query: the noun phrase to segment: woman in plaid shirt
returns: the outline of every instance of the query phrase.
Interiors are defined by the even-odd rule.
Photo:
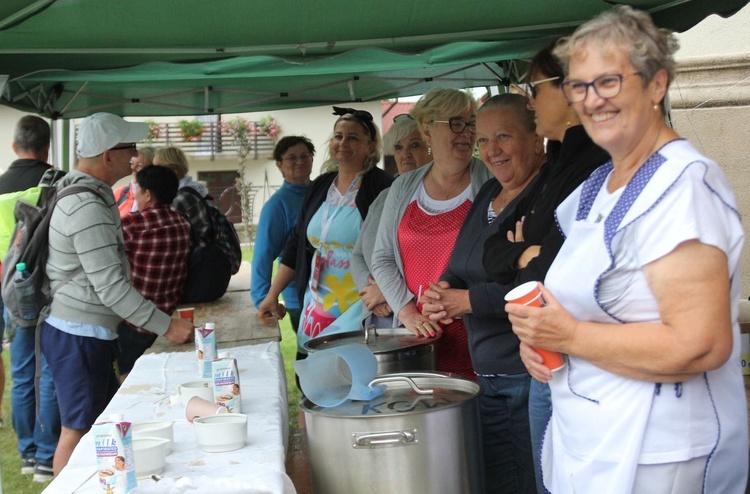
[[[122,219],[122,227],[127,256],[131,269],[131,284],[146,298],[151,301],[162,311],[172,315],[179,302],[187,272],[187,261],[190,248],[190,224],[181,214],[172,210],[170,206],[178,191],[178,178],[168,167],[148,166],[137,172],[135,199],[139,208]],[[153,343],[158,336],[140,328],[136,328],[123,321],[118,328],[118,342],[119,348],[118,367],[122,381],[137,360]]]

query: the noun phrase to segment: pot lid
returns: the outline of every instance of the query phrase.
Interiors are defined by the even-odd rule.
[[[307,399],[302,400],[300,407],[306,413],[312,413],[332,417],[376,417],[421,414],[458,406],[476,398],[481,394],[481,387],[475,382],[441,373],[413,373],[390,374],[381,376],[372,381],[371,386],[382,385],[386,387],[385,392],[380,396],[368,401],[358,401],[348,400],[338,406],[326,408],[316,405]]]
[[[378,329],[372,328],[368,330],[368,338],[365,342],[365,330],[352,331],[321,336],[310,340],[304,345],[307,350],[313,352],[354,343],[366,344],[374,354],[391,352],[413,347],[432,344],[442,336],[438,333],[434,338],[427,338],[415,335],[406,328],[386,328]]]

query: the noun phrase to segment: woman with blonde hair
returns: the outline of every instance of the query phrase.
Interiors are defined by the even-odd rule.
[[[210,219],[200,198],[208,195],[208,190],[206,186],[199,182],[194,181],[188,173],[189,169],[187,156],[181,149],[173,146],[167,146],[156,150],[153,160],[154,165],[167,167],[175,173],[179,181],[178,193],[172,204],[172,209],[180,213],[187,218],[191,225],[191,237],[197,242],[203,245],[208,244],[211,231]],[[189,187],[199,194],[200,197],[184,188]]]
[[[556,209],[556,219],[566,239],[543,281],[544,308],[508,304],[506,309],[521,344],[521,357],[534,378],[550,384],[553,412],[541,446],[544,487],[554,493],[581,492],[636,493],[745,493],[748,464],[747,403],[739,364],[739,329],[737,320],[740,285],[739,260],[744,239],[735,199],[721,168],[682,139],[665,122],[664,99],[674,74],[677,43],[672,34],[656,28],[648,14],[620,5],[585,24],[554,50],[567,70],[562,89],[592,140],[610,154],[611,160],[597,170]],[[568,364],[552,374],[532,347],[567,353]]]
[[[258,308],[258,317],[283,317],[284,311],[278,300],[281,291],[295,280],[299,297],[303,302],[303,310],[297,335],[299,359],[305,354],[304,343],[326,331],[332,323],[343,316],[358,322],[361,311],[361,303],[350,269],[351,254],[363,220],[367,217],[370,205],[380,192],[391,184],[392,178],[379,168],[381,141],[379,132],[369,112],[347,108],[332,107],[338,118],[334,125],[334,132],[329,142],[329,158],[324,165],[325,172],[312,182],[303,203],[297,225],[288,242],[278,270],[267,295]]]
[[[476,103],[469,93],[455,89],[433,88],[420,99],[411,112],[431,150],[433,161],[419,169],[399,177],[389,192],[385,202],[372,257],[372,274],[386,301],[403,325],[412,332],[427,337],[433,337],[440,332],[444,333],[437,343],[437,370],[455,373],[469,379],[475,380],[469,353],[466,329],[460,319],[444,326],[421,313],[419,299],[431,282],[436,282],[447,266],[459,230],[470,208],[476,194],[490,175],[484,164],[473,156],[476,130]]]
[[[190,239],[191,249],[188,261],[188,271],[182,294],[182,303],[195,303],[210,302],[223,296],[226,291],[233,272],[232,261],[222,247],[216,240],[217,236],[206,201],[210,198],[207,187],[201,183],[195,181],[188,174],[188,160],[184,152],[177,147],[169,146],[157,150],[154,157],[154,165],[167,167],[173,171],[179,180],[179,187],[176,196],[171,204],[171,209],[183,215],[190,223]]]
[[[367,323],[380,327],[393,327],[395,322],[392,311],[371,275],[371,261],[374,244],[385,200],[389,189],[380,193],[371,206],[367,219],[363,223],[352,257],[352,272],[364,305],[363,318],[374,315]],[[416,121],[408,113],[394,116],[394,123],[384,137],[384,152],[394,156],[399,176],[426,165],[429,160],[430,154]]]

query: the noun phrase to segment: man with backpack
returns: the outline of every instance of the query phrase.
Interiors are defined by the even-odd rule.
[[[106,406],[118,387],[113,365],[116,354],[116,328],[122,319],[159,335],[177,344],[187,342],[193,335],[193,325],[184,320],[172,319],[140,294],[130,283],[129,268],[125,255],[120,217],[111,187],[120,179],[130,175],[130,160],[136,153],[136,142],[146,138],[149,126],[144,123],[130,123],[117,116],[106,113],[98,113],[85,118],[79,127],[77,140],[78,168],[56,183],[61,196],[67,187],[84,186],[90,190],[66,195],[56,202],[49,225],[49,243],[46,272],[53,294],[49,315],[41,328],[41,349],[50,366],[58,398],[62,428],[53,464],[55,475],[66,465],[75,447]]]
[[[52,479],[53,456],[57,445],[60,432],[60,420],[57,401],[51,385],[51,375],[46,360],[42,359],[41,372],[48,377],[44,380],[50,387],[40,398],[38,415],[34,384],[36,363],[35,352],[35,329],[16,327],[9,319],[6,324],[11,345],[11,375],[13,383],[11,391],[11,410],[13,426],[18,439],[18,449],[22,462],[21,474],[32,474],[35,481],[44,482]],[[53,168],[47,162],[50,145],[50,126],[43,118],[27,114],[16,123],[12,148],[18,157],[0,177],[0,194],[24,191],[36,186],[46,171]],[[3,390],[0,385],[0,397]],[[4,384],[4,373],[1,378]]]

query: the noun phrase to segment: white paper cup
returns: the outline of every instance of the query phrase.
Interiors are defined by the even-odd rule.
[[[213,401],[213,391],[212,382],[207,380],[201,381],[193,381],[184,383],[179,386],[179,392],[182,404],[186,405],[192,397],[197,396],[207,401]]]

